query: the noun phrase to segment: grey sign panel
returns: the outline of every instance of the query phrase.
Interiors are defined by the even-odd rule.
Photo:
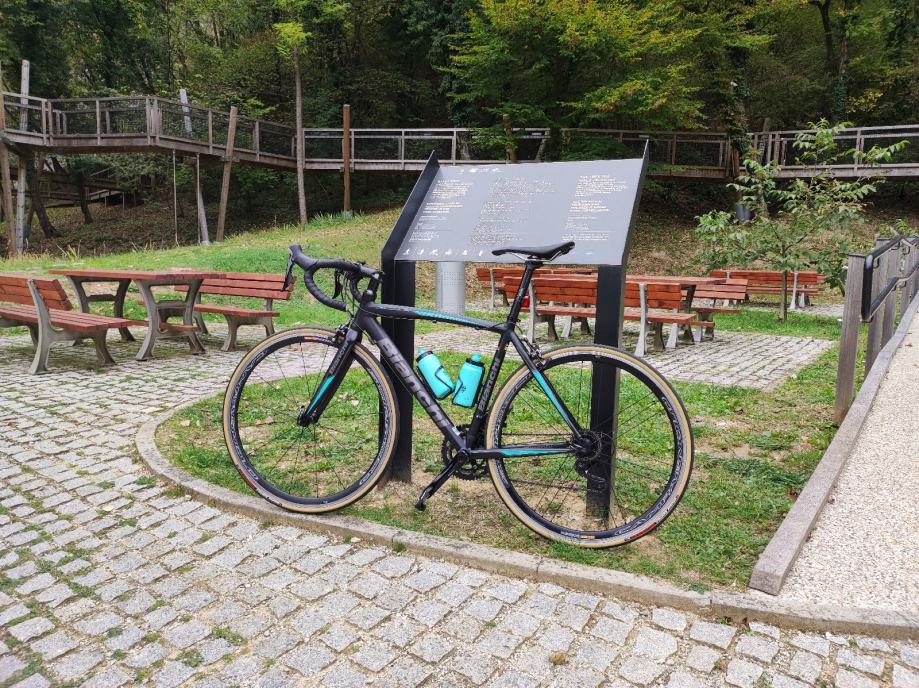
[[[562,261],[569,264],[622,264],[642,178],[643,159],[503,165],[452,166],[439,168],[395,256],[396,261],[423,261],[520,262],[514,255],[492,256],[492,250],[510,246],[537,246],[573,240],[577,245]]]

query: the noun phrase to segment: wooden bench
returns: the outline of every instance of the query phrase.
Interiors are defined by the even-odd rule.
[[[222,351],[229,351],[235,348],[238,328],[245,325],[264,326],[267,337],[275,333],[273,321],[280,314],[273,309],[273,301],[278,300],[290,300],[293,290],[293,281],[288,288],[284,287],[285,274],[243,273],[228,273],[221,279],[204,279],[198,293],[199,302],[194,307],[196,315],[195,319],[201,332],[208,333],[202,314],[211,313],[225,316],[228,327],[228,334],[222,346]],[[263,308],[247,308],[239,306],[199,303],[202,294],[256,298],[263,299]],[[181,317],[182,313],[169,311],[164,317]],[[187,291],[187,287],[178,286],[178,291]]]
[[[701,285],[695,289],[694,295],[690,310],[695,313],[700,321],[708,321],[712,323],[711,328],[699,326],[694,340],[701,341],[705,334],[714,340],[714,315],[721,313],[735,314],[741,311],[732,305],[746,301],[748,280],[742,279],[728,278],[722,284],[706,285]],[[711,300],[711,305],[700,305],[698,300]],[[687,292],[683,290],[683,297],[687,297]],[[717,305],[720,300],[722,305]]]
[[[759,294],[782,295],[782,271],[752,270],[733,269],[715,270],[711,271],[711,276],[733,279],[746,279],[748,283],[748,295]],[[825,288],[826,277],[814,271],[799,271],[788,274],[788,288],[791,295],[791,310],[809,305],[811,297],[820,294]]]
[[[518,277],[518,285],[523,273],[523,267],[518,265],[502,266],[490,265],[492,266],[476,266],[476,276],[479,281],[490,286],[490,304],[493,309],[496,305],[496,298],[499,293],[502,298],[503,305],[509,305],[508,296],[504,281],[505,277]],[[588,274],[595,273],[595,269],[588,267],[579,268],[575,267],[564,268],[545,266],[538,269],[536,274],[540,275],[557,274]]]
[[[689,326],[714,327],[714,323],[700,321],[691,313],[682,312],[683,299],[679,284],[674,283],[634,282],[626,281],[624,320],[640,322],[639,338],[635,351],[636,355],[643,356],[647,349],[647,335],[651,333],[653,342],[661,349],[676,347],[679,327]],[[555,318],[560,315],[580,320],[582,333],[590,333],[587,318],[596,316],[597,281],[590,276],[565,275],[551,275],[534,278],[531,283],[529,335],[532,341],[535,334],[535,324],[537,316],[545,318],[548,323],[548,341],[555,341],[559,338],[555,328]],[[505,293],[511,297],[519,286],[520,278],[507,277],[505,281]],[[672,325],[667,344],[663,338],[663,325]]]
[[[111,365],[115,363],[106,345],[107,330],[146,325],[145,322],[74,311],[71,303],[58,280],[54,279],[32,278],[18,275],[0,274],[0,312],[0,328],[7,328],[24,326],[28,328],[36,351],[30,370],[31,374],[48,373],[48,361],[51,344],[63,341],[77,342],[83,339],[90,339],[94,342],[97,356],[102,365]]]

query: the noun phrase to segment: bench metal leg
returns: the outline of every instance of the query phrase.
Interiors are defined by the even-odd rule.
[[[198,327],[199,333],[205,335],[210,334],[202,314],[196,313],[194,316],[194,322]]]
[[[147,311],[148,322],[148,326],[146,334],[136,358],[140,361],[151,359],[153,350],[160,333],[161,321],[160,312],[152,291],[151,286],[142,281],[137,284],[140,291]]]
[[[49,372],[48,367],[48,360],[50,351],[51,339],[44,328],[39,328],[39,334],[34,357],[30,369],[30,374],[43,374]]]
[[[555,327],[555,315],[548,315],[543,317],[547,323],[548,327],[548,341],[553,342],[558,341],[558,336]]]
[[[657,350],[664,350],[665,346],[663,338],[663,323],[655,323],[652,325],[653,329],[653,338],[654,344]],[[665,348],[673,348],[669,346]],[[671,336],[672,339],[672,333]]]
[[[124,318],[124,303],[130,284],[130,280],[125,280],[120,282],[115,294],[113,304],[113,317]],[[122,341],[127,342],[137,341],[128,328],[118,328]]]
[[[666,345],[666,349],[671,349],[676,348],[679,334],[679,324],[673,323],[670,327],[670,333]],[[662,329],[662,323],[661,326]]]
[[[237,319],[231,316],[227,316],[228,333],[226,339],[221,347],[221,351],[227,352],[235,349],[236,345],[238,327],[242,324]]]
[[[102,331],[92,337],[95,346],[97,357],[101,365],[106,366],[115,365],[115,361],[111,355],[106,342],[106,331]]]

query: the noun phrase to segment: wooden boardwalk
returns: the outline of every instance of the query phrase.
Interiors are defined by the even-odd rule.
[[[296,170],[296,132],[294,127],[239,115],[229,158],[227,154],[230,113],[153,96],[134,96],[79,99],[45,99],[4,92],[6,130],[0,130],[0,139],[15,150],[55,153],[108,153],[113,152],[174,153],[212,163],[227,160],[281,170]],[[646,142],[650,140],[650,177],[721,181],[733,178],[735,171],[730,141],[724,132],[650,132],[602,129],[563,129],[560,133],[568,151],[584,150],[584,157],[628,157],[640,154]],[[433,149],[442,164],[507,164],[507,158],[479,145],[474,128],[427,128],[423,129],[350,129],[350,170],[355,171],[418,171]],[[868,127],[846,130],[841,138],[858,151],[906,139],[912,144],[894,161],[871,171],[891,177],[919,177],[919,124],[893,127]],[[751,142],[765,160],[783,164],[782,177],[807,177],[827,169],[840,178],[865,175],[866,168],[851,162],[818,169],[791,165],[793,140],[798,131],[751,133]],[[304,129],[305,170],[342,171],[343,129]],[[549,130],[544,128],[515,129],[520,163],[542,161],[549,142]]]

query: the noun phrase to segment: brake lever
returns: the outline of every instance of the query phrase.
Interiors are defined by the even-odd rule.
[[[336,299],[343,293],[343,274],[341,270],[335,270],[335,285],[333,298]]]
[[[292,282],[292,273],[294,265],[294,262],[292,254],[289,254],[285,274],[284,283],[283,287],[285,291],[289,288]]]

